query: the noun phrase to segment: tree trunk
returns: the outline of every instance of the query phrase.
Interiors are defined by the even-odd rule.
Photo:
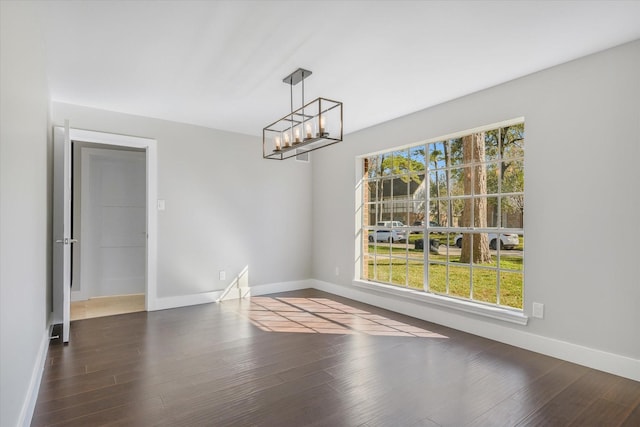
[[[460,262],[465,263],[471,262],[478,264],[491,262],[491,255],[489,247],[488,235],[484,233],[478,234],[463,234],[463,238]],[[487,201],[486,197],[471,199],[466,199],[462,219],[463,226],[468,227],[487,228]],[[487,181],[486,168],[484,164],[478,164],[465,169],[463,183],[465,194],[485,195],[487,191]],[[485,133],[479,133],[463,137],[463,164],[469,164],[475,161],[482,161],[485,156]],[[473,168],[474,178],[472,183],[471,174]]]

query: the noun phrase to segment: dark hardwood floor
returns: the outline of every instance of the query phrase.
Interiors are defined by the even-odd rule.
[[[640,383],[314,290],[307,290],[156,312],[142,312],[72,322],[70,345],[51,344],[32,425],[94,426],[98,425],[165,426],[541,426],[640,426]]]

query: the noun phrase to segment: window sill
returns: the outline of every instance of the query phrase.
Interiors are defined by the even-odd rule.
[[[362,280],[353,280],[353,285],[359,288],[377,292],[389,294],[406,299],[447,308],[499,320],[520,325],[527,325],[528,321],[528,316],[519,311],[504,308],[494,307],[469,301],[461,300],[414,290],[396,287],[395,286]]]

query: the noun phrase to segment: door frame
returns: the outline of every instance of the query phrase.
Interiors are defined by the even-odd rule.
[[[155,208],[157,197],[157,141],[153,139],[70,128],[69,133],[70,142],[87,142],[91,143],[144,149],[146,156],[146,220],[147,228],[145,282],[145,311],[152,311],[156,309],[157,303],[157,212]]]

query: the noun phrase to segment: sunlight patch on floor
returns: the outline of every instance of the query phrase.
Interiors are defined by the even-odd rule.
[[[315,333],[334,334],[363,334],[381,336],[395,336],[441,338],[448,338],[437,333],[378,315],[325,298],[251,297],[249,309],[242,312],[249,317],[252,324],[264,331],[281,332]]]

